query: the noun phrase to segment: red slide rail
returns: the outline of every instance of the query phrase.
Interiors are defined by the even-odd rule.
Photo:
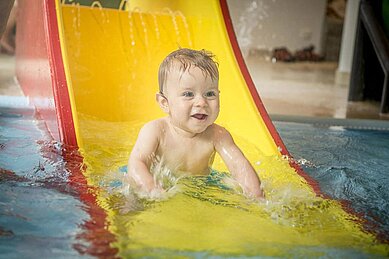
[[[30,101],[35,106],[38,113],[46,125],[53,139],[60,141],[66,145],[77,146],[77,142],[67,84],[63,62],[58,29],[55,2],[54,0],[44,0],[38,1],[18,0],[18,21],[16,59],[16,73],[18,81],[25,95],[29,97]]]
[[[73,247],[81,254],[88,254],[103,258],[114,258],[118,250],[109,245],[116,240],[114,235],[106,229],[106,212],[97,204],[95,195],[96,189],[88,185],[83,172],[85,168],[82,157],[77,150],[77,142],[72,114],[59,37],[55,0],[41,0],[37,1],[25,0],[18,0],[18,25],[16,41],[16,72],[19,83],[24,93],[36,108],[38,116],[46,123],[47,129],[52,138],[64,144],[62,155],[66,165],[66,169],[70,172],[69,179],[69,185],[74,192],[69,193],[77,195],[79,200],[85,204],[85,210],[91,218],[80,226],[80,232],[77,236],[78,239],[88,241],[88,245],[82,242],[76,242]],[[41,153],[50,155],[50,147],[43,147]]]

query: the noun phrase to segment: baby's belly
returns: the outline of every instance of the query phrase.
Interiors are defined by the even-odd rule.
[[[198,175],[200,176],[207,175],[210,173],[210,169],[208,165],[208,164],[200,166],[180,164],[170,163],[165,164],[165,165],[174,175],[178,176],[182,176],[189,175],[194,176]]]
[[[184,170],[180,169],[173,171],[175,170],[172,170],[173,174],[177,176],[177,177],[186,176],[200,176],[209,175],[210,173],[210,169],[208,166],[206,169],[202,169],[190,170],[188,169]]]

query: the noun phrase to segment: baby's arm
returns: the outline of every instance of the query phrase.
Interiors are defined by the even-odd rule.
[[[233,177],[238,183],[242,186],[244,193],[256,198],[260,198],[265,197],[261,189],[261,184],[259,179],[254,169],[244,155],[237,145],[235,144],[231,135],[227,130],[219,126],[215,125],[215,149],[220,155],[227,166]]]
[[[153,177],[149,169],[153,159],[158,146],[159,132],[159,126],[156,120],[148,123],[143,126],[139,133],[138,138],[133,148],[129,158],[128,165],[128,176],[131,177],[140,188],[145,191],[150,192],[158,187],[155,182]]]

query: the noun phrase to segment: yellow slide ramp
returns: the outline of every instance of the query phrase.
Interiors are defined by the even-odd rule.
[[[388,247],[378,242],[373,234],[364,231],[358,219],[344,210],[339,202],[320,197],[315,186],[299,174],[282,155],[287,153],[262,105],[241,58],[228,16],[226,1],[206,0],[141,0],[137,1],[123,1],[118,9],[102,8],[97,0],[92,7],[56,2],[62,50],[77,139],[86,165],[85,175],[90,186],[98,187],[96,194],[99,204],[107,212],[107,226],[117,240],[109,245],[118,248],[118,256],[129,257],[159,255],[168,258],[172,255],[193,256],[219,255],[232,256],[318,256],[364,254],[384,255],[388,253]],[[158,90],[157,73],[160,63],[167,54],[180,47],[211,50],[217,57],[220,71],[221,111],[216,122],[229,130],[238,144],[259,173],[265,189],[267,201],[262,204],[253,204],[230,193],[223,193],[223,198],[215,199],[211,194],[218,191],[207,186],[209,193],[201,193],[201,186],[191,186],[199,192],[187,190],[164,201],[146,203],[144,209],[135,213],[130,200],[111,190],[112,184],[121,173],[119,168],[125,165],[140,128],[145,122],[164,116],[154,98]],[[219,171],[227,170],[218,156],[212,167]]]

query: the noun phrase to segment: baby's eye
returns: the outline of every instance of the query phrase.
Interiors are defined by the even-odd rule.
[[[206,92],[204,96],[207,98],[215,98],[217,96],[217,92],[212,90],[213,91],[210,91]]]
[[[187,91],[182,94],[184,97],[188,97],[189,98],[194,97],[194,93],[189,91]]]

